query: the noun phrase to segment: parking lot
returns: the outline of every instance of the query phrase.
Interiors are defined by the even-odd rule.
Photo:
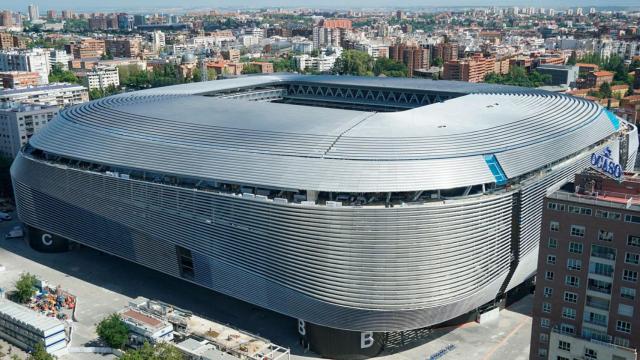
[[[33,251],[22,239],[4,239],[4,234],[16,225],[14,221],[0,222],[0,262],[6,269],[0,273],[0,288],[11,289],[20,273],[24,271],[32,273],[54,285],[60,285],[78,297],[77,320],[71,345],[76,347],[96,344],[95,324],[107,315],[121,309],[132,299],[139,296],[160,300],[192,311],[196,314],[260,335],[279,345],[289,347],[294,359],[318,357],[311,353],[305,353],[298,343],[295,320],[228,297],[209,290],[88,248],[82,248],[63,254],[44,254]],[[501,313],[499,320],[489,325],[470,323],[459,327],[433,330],[419,340],[420,345],[409,348],[397,348],[384,354],[380,359],[425,359],[443,349],[453,346],[441,359],[520,360],[528,359],[531,324],[531,295]],[[67,354],[62,359],[105,359],[113,356],[80,354]]]

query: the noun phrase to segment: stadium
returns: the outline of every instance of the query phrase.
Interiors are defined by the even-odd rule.
[[[60,251],[77,242],[297,319],[298,332],[325,356],[354,358],[376,355],[384,346],[387,333],[435,326],[474,311],[494,301],[535,275],[543,196],[589,166],[591,155],[609,147],[625,169],[633,170],[638,148],[637,129],[593,102],[556,93],[498,85],[406,79],[276,74],[180,85],[121,94],[65,109],[20,152],[11,169],[19,216],[31,229],[30,244],[40,251]]]

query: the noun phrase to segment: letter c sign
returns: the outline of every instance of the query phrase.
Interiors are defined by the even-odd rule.
[[[42,243],[46,246],[50,246],[53,244],[52,235],[46,233],[42,235],[41,238]]]

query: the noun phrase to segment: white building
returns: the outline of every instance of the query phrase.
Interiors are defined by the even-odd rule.
[[[326,72],[331,71],[336,61],[340,56],[342,51],[338,48],[331,54],[327,56],[326,51],[322,51],[318,57],[313,57],[307,54],[300,55],[294,56],[294,60],[298,69],[301,71],[305,71]]]
[[[292,43],[292,48],[293,52],[299,53],[308,54],[312,52],[314,47],[312,42],[307,40],[303,40],[305,41],[296,41]]]
[[[59,109],[57,106],[5,103],[4,106],[0,106],[0,155],[4,157],[14,159],[22,146],[26,144],[31,137],[38,132],[58,113]]]
[[[104,66],[102,67],[94,67],[91,71],[84,73],[84,84],[89,90],[96,89],[104,90],[112,86],[117,88],[120,84],[119,79],[119,72],[117,67],[112,67]]]
[[[29,20],[31,21],[38,20],[39,18],[39,10],[38,5],[31,4],[29,5],[28,6],[28,12]]]
[[[80,85],[61,83],[34,87],[0,90],[0,104],[10,102],[24,102],[62,107],[79,104],[89,101],[88,91],[84,86]]]
[[[49,60],[50,70],[55,64],[59,65],[62,69],[67,70],[69,69],[69,62],[74,58],[63,50],[52,49],[49,53]]]
[[[152,39],[153,49],[155,52],[159,52],[162,48],[164,48],[166,44],[166,40],[165,35],[162,31],[157,30],[152,33]]]
[[[16,50],[0,52],[0,71],[22,71],[35,72],[40,75],[40,85],[48,84],[48,78],[50,69],[49,60],[49,51],[44,49],[36,48],[37,49],[25,50]]]

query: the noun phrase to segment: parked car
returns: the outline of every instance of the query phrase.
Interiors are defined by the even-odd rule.
[[[0,213],[0,220],[3,220],[7,221],[12,219],[11,215],[7,213],[1,212]]]
[[[24,231],[22,227],[23,226],[17,225],[11,230],[7,233],[5,235],[5,239],[9,239],[20,238],[24,237]]]

